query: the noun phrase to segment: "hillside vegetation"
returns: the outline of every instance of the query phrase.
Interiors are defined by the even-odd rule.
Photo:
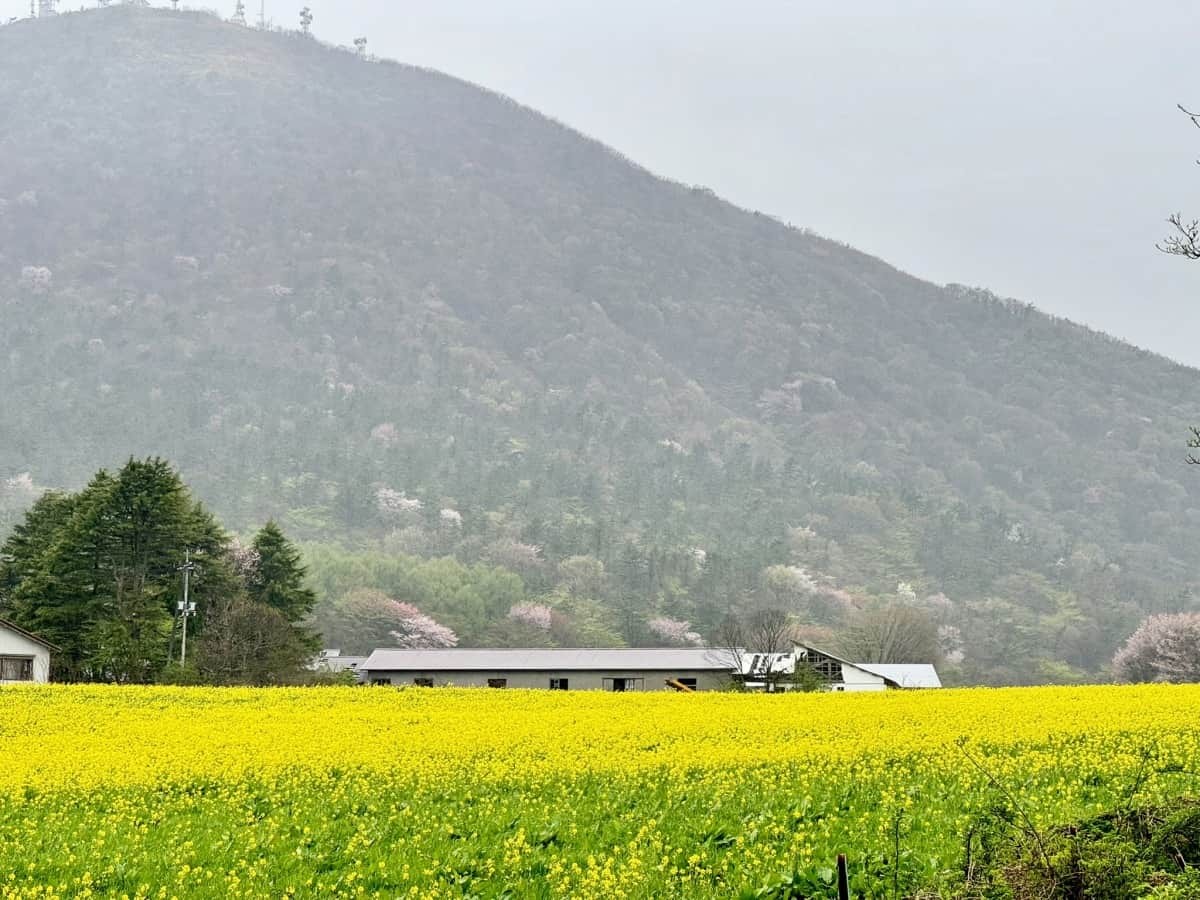
[[[372,556],[442,556],[509,569],[550,606],[572,600],[602,633],[629,642],[650,641],[647,618],[668,615],[707,635],[731,606],[783,605],[802,623],[834,633],[860,610],[897,603],[922,607],[939,628],[947,658],[969,680],[1071,679],[1099,671],[1146,611],[1189,608],[1200,552],[1191,530],[1200,517],[1200,486],[1181,461],[1184,426],[1200,419],[1199,373],[984,291],[924,283],[862,253],[725,203],[710,192],[661,180],[592,140],[493,93],[434,72],[365,59],[296,35],[257,32],[198,14],[120,7],[0,27],[0,505],[11,522],[40,486],[78,488],[97,467],[156,453],[176,461],[198,496],[237,529],[275,516],[291,534]]]

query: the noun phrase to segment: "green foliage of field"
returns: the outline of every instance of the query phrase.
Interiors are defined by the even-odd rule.
[[[630,695],[472,690],[92,688],[0,688],[3,739],[11,753],[0,760],[0,897],[563,897],[832,898],[831,869],[839,852],[850,858],[855,897],[882,900],[928,891],[961,897],[967,870],[1016,858],[1040,835],[1057,863],[1067,861],[1061,826],[1117,810],[1152,809],[1195,789],[1197,688],[1160,686],[834,695]],[[1146,858],[1140,878],[1172,869],[1168,853],[1133,848],[1128,860]]]

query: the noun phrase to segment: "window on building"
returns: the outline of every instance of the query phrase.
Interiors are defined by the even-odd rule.
[[[693,690],[696,690],[697,686],[697,678],[693,677],[681,677],[676,679],[680,684]]]
[[[391,685],[391,678],[371,678],[371,684],[376,686],[383,685]]]
[[[835,684],[843,682],[842,663],[818,651],[809,650],[796,660],[797,666],[805,664],[809,665],[821,680],[828,684]]]
[[[0,681],[33,681],[33,659],[29,657],[6,657],[0,657]]]
[[[549,686],[551,690],[561,690],[565,691],[568,690],[568,678],[551,678],[549,681]]]
[[[507,688],[507,678],[490,678],[486,680],[488,688]]]
[[[637,691],[642,689],[643,678],[625,677],[615,677],[611,678],[603,678],[602,683],[604,690],[615,692],[622,692]]]
[[[418,687],[433,687],[434,683],[433,679],[428,677],[418,677],[413,679],[413,684]]]

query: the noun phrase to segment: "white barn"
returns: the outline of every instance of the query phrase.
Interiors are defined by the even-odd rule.
[[[0,619],[0,684],[29,682],[44,683],[50,680],[50,654],[57,647],[10,622]]]
[[[376,649],[357,669],[364,683],[388,685],[481,687],[565,690],[597,690],[614,692],[721,689],[729,685],[735,666],[729,651],[697,648],[409,649]]]

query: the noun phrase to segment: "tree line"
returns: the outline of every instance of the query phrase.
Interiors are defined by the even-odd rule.
[[[48,640],[59,648],[52,658],[55,680],[142,683],[164,680],[197,680],[216,683],[267,683],[298,679],[320,644],[318,636],[304,624],[316,602],[298,552],[274,522],[267,522],[247,546],[230,537],[207,509],[193,498],[177,472],[163,459],[130,460],[115,474],[101,469],[79,493],[51,491],[40,496],[0,549],[0,615]],[[197,611],[189,623],[192,639],[185,667],[177,609],[181,596],[181,565],[187,555],[193,561],[189,589]]]

